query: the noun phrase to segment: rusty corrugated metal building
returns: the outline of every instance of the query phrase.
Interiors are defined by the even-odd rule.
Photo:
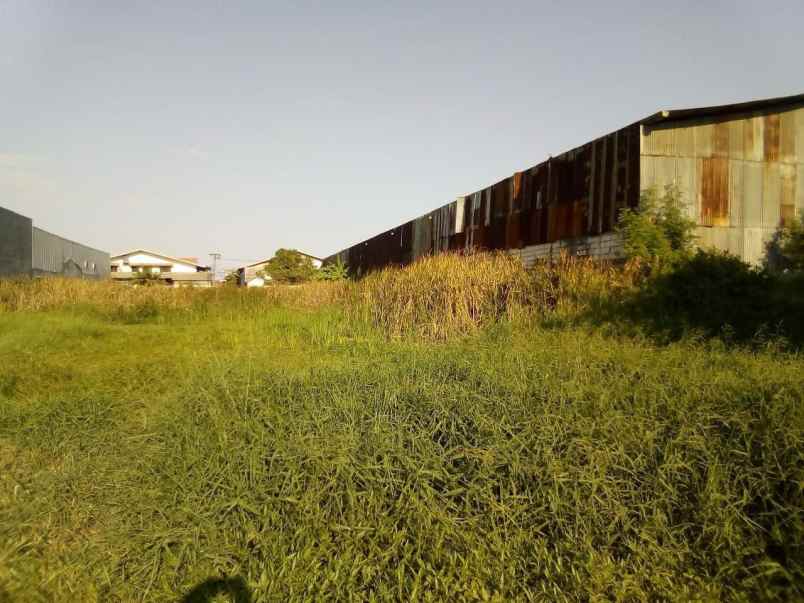
[[[763,260],[765,244],[784,221],[804,214],[804,94],[714,107],[662,111],[493,184],[330,256],[325,262],[342,261],[356,275],[391,264],[407,264],[422,256],[449,250],[477,249],[506,250],[522,257],[526,264],[563,252],[615,259],[621,252],[620,241],[614,230],[621,208],[638,206],[641,190],[674,183],[681,189],[689,215],[698,222],[698,245],[724,249],[754,264]]]

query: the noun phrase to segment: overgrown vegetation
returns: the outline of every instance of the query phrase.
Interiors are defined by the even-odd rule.
[[[730,341],[764,341],[768,338],[783,339],[798,345],[804,342],[804,275],[799,273],[804,267],[804,228],[798,220],[793,220],[779,232],[768,248],[769,257],[777,258],[762,268],[753,267],[726,253],[695,248],[695,222],[688,217],[680,190],[671,184],[662,191],[652,188],[642,192],[639,208],[622,210],[618,227],[626,257],[641,268],[642,278],[623,300],[620,311],[610,312],[606,319],[622,322],[620,317],[665,338],[675,339],[691,333],[721,337]],[[781,276],[779,268],[792,273]]]
[[[681,191],[674,185],[669,185],[660,191],[656,186],[643,191],[637,208],[626,208],[621,211],[618,228],[623,240],[623,248],[626,258],[633,260],[638,259],[645,265],[655,270],[671,268],[690,257],[694,240],[695,221],[688,217]]]
[[[697,250],[693,256],[678,263],[674,270],[665,272],[649,280],[636,290],[626,303],[626,314],[642,326],[676,339],[695,332],[709,337],[719,336],[729,341],[766,341],[768,337],[801,346],[804,339],[804,275],[782,276],[771,271],[751,267],[735,257],[719,251]]]
[[[578,259],[566,256],[551,264],[539,264],[527,271],[518,259],[505,253],[464,255],[446,254],[424,258],[405,268],[390,267],[367,276],[351,289],[347,310],[350,314],[375,326],[382,332],[393,337],[412,335],[432,340],[446,340],[456,335],[471,333],[505,319],[551,319],[578,320],[592,313],[596,314],[621,301],[626,291],[632,290],[638,277],[638,264],[634,263],[622,268],[599,264],[588,258]]]
[[[246,585],[255,601],[316,600],[783,601],[804,598],[804,362],[785,327],[748,328],[767,317],[792,319],[800,302],[768,284],[768,276],[718,254],[699,253],[648,279],[638,259],[620,268],[569,258],[528,271],[505,255],[441,256],[351,282],[313,282],[302,286],[206,290],[116,287],[112,284],[62,280],[0,282],[0,592],[15,600],[174,601],[203,583]]]
[[[781,229],[779,240],[779,251],[784,263],[784,268],[800,271],[804,271],[804,224],[798,217],[790,220],[788,224]]]

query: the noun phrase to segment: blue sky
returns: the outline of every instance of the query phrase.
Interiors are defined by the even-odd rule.
[[[324,256],[561,152],[660,109],[724,103],[803,92],[804,3],[746,2],[481,2],[204,3],[50,2],[0,0],[0,205],[32,217],[38,226],[115,253],[137,247],[205,258],[211,251],[221,251],[230,265],[271,255],[281,246]]]

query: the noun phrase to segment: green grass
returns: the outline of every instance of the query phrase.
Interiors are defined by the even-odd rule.
[[[662,347],[636,336],[620,337],[582,326],[547,327],[513,317],[438,344],[410,337],[390,339],[332,306],[309,309],[251,303],[238,292],[217,303],[195,303],[190,310],[134,309],[118,313],[88,305],[0,314],[0,601],[174,601],[210,577],[243,577],[255,601],[332,600],[756,601],[801,599],[804,595],[804,359],[795,353],[730,347],[719,342],[685,339]]]

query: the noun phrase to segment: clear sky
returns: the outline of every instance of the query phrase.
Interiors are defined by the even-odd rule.
[[[32,217],[38,226],[114,253],[142,246],[174,255],[206,256],[216,250],[231,261],[269,257],[279,247],[294,247],[322,257],[418,215],[660,109],[718,104],[804,92],[804,3],[799,2],[509,2],[253,2],[51,2],[0,0],[0,205]]]

